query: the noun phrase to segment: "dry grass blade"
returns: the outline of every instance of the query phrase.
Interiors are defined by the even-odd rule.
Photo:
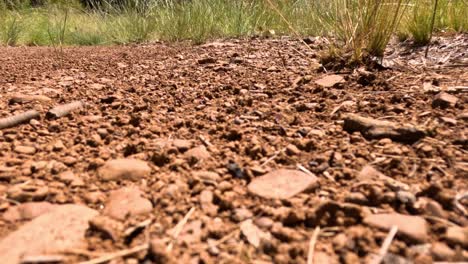
[[[296,37],[302,43],[311,51],[314,52],[314,51],[303,39],[300,34],[293,26],[289,21],[282,13],[277,7],[271,0],[266,0],[266,1],[270,7],[274,10],[287,25],[288,27],[291,31]],[[302,53],[300,54],[306,58],[309,58]]]
[[[104,256],[93,259],[88,261],[78,263],[81,264],[98,264],[110,261],[114,259],[126,256],[146,250],[149,248],[149,244],[144,244],[128,249],[121,250],[113,253],[108,254]]]
[[[260,167],[263,167],[273,160],[281,153],[285,151],[286,151],[287,148],[284,148],[280,150],[275,152],[274,155],[273,155],[260,165]]]
[[[427,59],[430,46],[430,41],[431,41],[434,28],[435,21],[438,5],[438,0],[435,0],[433,12],[431,20],[431,25],[430,29],[429,42],[426,47],[425,52],[425,59],[426,57]]]
[[[172,250],[173,246],[174,243],[182,231],[184,227],[187,223],[191,216],[194,212],[195,211],[195,207],[192,207],[189,211],[184,217],[175,227],[172,235],[172,239],[168,246],[167,245],[166,251],[170,252]]]
[[[390,246],[394,238],[398,231],[398,227],[396,226],[392,226],[379,251],[379,255],[370,263],[373,264],[380,264],[387,253]]]
[[[313,264],[314,262],[314,258],[315,246],[317,242],[320,232],[320,228],[318,225],[315,229],[313,234],[310,240],[309,245],[308,251],[307,264]]]

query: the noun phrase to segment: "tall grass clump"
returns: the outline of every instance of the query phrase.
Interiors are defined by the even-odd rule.
[[[468,2],[465,0],[439,0],[436,11],[433,9],[435,0],[418,0],[412,2],[411,8],[407,16],[404,21],[401,31],[410,35],[416,45],[427,45],[430,41],[432,30],[441,31],[466,32],[468,31]],[[435,11],[434,30],[432,27],[432,16]]]
[[[138,43],[156,40],[167,40],[171,41],[190,40],[198,43],[217,38],[275,35],[326,36],[336,40],[335,49],[344,54],[351,54],[352,61],[360,61],[369,56],[381,57],[393,33],[398,29],[399,36],[412,36],[417,43],[426,44],[430,37],[432,4],[434,0],[0,0],[0,43],[9,45],[85,45]],[[467,0],[440,0],[435,25],[436,30],[463,32],[468,31],[468,15]],[[67,20],[64,24],[65,13]],[[399,23],[402,18],[404,23]]]
[[[382,57],[385,49],[405,12],[409,0],[336,0],[334,1],[316,1],[316,8],[323,22],[331,31],[331,35],[335,37],[341,44],[340,48],[344,53],[351,54],[351,60],[355,62],[361,62],[369,56]]]
[[[21,31],[23,30],[23,26],[21,22],[21,18],[19,14],[13,13],[9,14],[2,11],[0,11],[0,36],[1,42],[6,45],[13,46],[17,44],[20,37]]]
[[[277,34],[290,34],[291,31],[286,22],[269,6],[265,0],[245,0],[237,1],[215,0],[193,0],[191,1],[183,1],[159,10],[156,14],[160,23],[159,30],[161,39],[176,40],[190,39],[196,42],[202,42],[207,39],[225,37],[236,37],[258,35],[262,35],[267,32],[274,32]],[[292,24],[303,34],[317,34],[321,28],[310,0],[297,0],[295,1],[274,1],[277,7],[286,18]]]

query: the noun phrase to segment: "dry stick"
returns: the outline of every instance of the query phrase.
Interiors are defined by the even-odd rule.
[[[0,129],[9,128],[13,127],[20,124],[27,122],[31,120],[39,117],[39,112],[38,112],[34,110],[32,110],[21,113],[8,117],[0,119]]]
[[[315,229],[313,234],[310,240],[309,245],[308,251],[307,264],[313,264],[314,262],[313,257],[314,259],[314,255],[315,247],[318,237],[320,233],[320,226],[317,226]]]
[[[437,13],[438,4],[438,0],[435,0],[434,8],[432,16],[431,25],[430,35],[429,38],[429,42],[426,47],[425,54],[425,58],[427,58],[430,45],[433,33],[434,26],[435,22],[436,13]]]
[[[140,245],[130,249],[126,249],[122,250],[100,257],[87,261],[85,261],[78,264],[98,264],[110,261],[111,260],[117,258],[122,257],[146,250],[149,248],[149,244],[145,243],[145,244]]]
[[[46,117],[49,118],[59,118],[65,116],[69,114],[73,111],[77,110],[83,107],[84,105],[85,104],[81,101],[76,101],[66,104],[57,106],[47,112]]]
[[[106,254],[95,252],[79,249],[68,249],[60,252],[61,254],[72,255],[77,255],[84,256],[90,258],[94,258],[101,257]]]
[[[274,155],[273,155],[260,165],[260,167],[263,167],[264,166],[273,160],[282,152],[286,151],[287,148],[284,148],[280,150],[275,152]]]
[[[203,135],[199,135],[199,138],[202,143],[206,146],[208,147],[213,146]]]
[[[192,207],[189,211],[184,217],[176,226],[173,233],[171,242],[169,244],[166,249],[166,251],[170,252],[172,250],[173,246],[174,243],[182,231],[184,227],[195,210],[195,207]]]
[[[384,241],[379,251],[379,255],[370,263],[373,264],[380,264],[387,253],[390,246],[394,238],[398,231],[398,227],[396,226],[392,226],[392,227]]]
[[[456,208],[460,210],[461,211],[463,215],[468,216],[468,212],[460,202],[460,201],[468,198],[468,192],[464,192],[456,195],[454,203]]]

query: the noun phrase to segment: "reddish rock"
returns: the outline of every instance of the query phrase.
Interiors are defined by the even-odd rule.
[[[185,155],[186,159],[193,163],[200,162],[200,161],[209,159],[211,156],[205,146],[199,146],[194,148],[193,148],[185,152]]]
[[[147,199],[142,197],[142,193],[139,189],[132,187],[126,187],[115,191],[112,191],[103,211],[103,214],[114,218],[120,220],[125,220],[129,216],[137,215],[147,213],[152,211],[152,203]]]
[[[94,230],[100,232],[105,236],[115,241],[120,237],[123,231],[124,227],[123,223],[120,222],[109,217],[98,215],[89,221],[90,227]]]
[[[314,82],[318,85],[326,88],[330,88],[340,83],[342,83],[344,82],[344,78],[342,76],[338,75],[328,75]]]
[[[181,152],[185,152],[186,151],[192,147],[192,142],[188,140],[176,139],[172,141],[172,145],[176,148]]]
[[[452,259],[455,254],[454,250],[449,247],[445,244],[440,242],[436,242],[432,244],[431,252],[434,260],[441,261],[443,261],[452,260]]]
[[[99,170],[98,174],[101,179],[107,181],[132,180],[138,180],[150,175],[151,169],[148,164],[144,161],[135,159],[115,159],[107,161]]]
[[[20,154],[24,154],[31,155],[36,153],[36,148],[35,148],[31,146],[16,146],[14,149],[14,151]]]
[[[257,248],[259,247],[262,240],[270,240],[272,236],[268,233],[263,231],[255,225],[251,219],[247,219],[249,220],[246,220],[240,224],[240,229],[242,233],[246,238],[248,242]]]
[[[444,108],[451,107],[455,106],[458,101],[458,98],[452,95],[445,92],[440,92],[442,93],[437,94],[434,99],[432,103],[432,107],[437,107]]]
[[[452,243],[453,244],[458,244],[468,248],[468,227],[464,227],[452,226],[448,228],[447,228],[445,236],[448,242]]]
[[[424,242],[428,240],[428,225],[425,219],[421,217],[417,216],[412,216],[395,213],[391,213],[387,214],[376,214],[368,216],[364,219],[364,223],[377,228],[386,230],[390,230],[394,226],[398,226],[398,234],[402,234],[412,239],[420,242]]]
[[[250,193],[266,198],[277,199],[288,199],[304,191],[314,185],[317,181],[317,177],[297,170],[280,169],[256,178],[247,186]]]
[[[52,204],[47,202],[27,202],[17,206],[11,207],[3,214],[3,218],[8,221],[12,222],[22,220],[30,220],[57,208],[57,205]]]
[[[36,218],[8,235],[0,241],[0,258],[2,263],[18,263],[23,255],[38,255],[46,253],[60,252],[69,249],[75,249],[83,246],[86,231],[88,228],[88,221],[99,213],[94,210],[84,206],[70,204],[61,206]]]

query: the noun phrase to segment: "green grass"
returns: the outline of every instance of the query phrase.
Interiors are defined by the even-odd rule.
[[[260,35],[273,31],[277,34],[287,35],[291,32],[286,23],[262,0],[229,1],[225,0],[193,0],[174,3],[167,1],[159,1],[142,12],[139,8],[120,7],[116,8],[104,8],[97,10],[90,10],[78,7],[76,3],[69,6],[62,3],[50,4],[37,8],[31,8],[24,4],[19,8],[14,9],[0,8],[0,34],[5,35],[14,35],[15,41],[9,43],[6,37],[2,37],[1,44],[8,45],[54,45],[57,41],[56,37],[57,31],[63,23],[65,11],[69,13],[61,45],[85,45],[137,43],[155,40],[167,40],[171,41],[190,40],[200,43],[210,39],[225,37],[239,37]],[[304,35],[321,35],[326,29],[321,26],[309,0],[297,0],[295,1],[275,1],[281,11],[300,33]]]
[[[178,41],[183,40],[191,40],[195,43],[201,43],[210,39],[266,35],[273,31],[278,35],[293,35],[297,33],[302,36],[318,35],[330,37],[336,40],[333,49],[341,54],[351,54],[350,59],[360,61],[368,55],[381,57],[390,39],[396,32],[399,39],[412,39],[417,44],[425,45],[430,41],[432,8],[435,0],[145,0],[126,0],[128,4],[113,5],[105,4],[93,9],[81,7],[79,1],[43,0],[46,4],[37,7],[31,7],[28,0],[0,0],[0,45],[48,45],[52,46],[73,45],[98,45],[138,43],[156,40]],[[440,0],[435,25],[435,31],[468,32],[468,0]]]
[[[419,0],[417,1],[412,1],[412,4],[404,19],[399,34],[404,38],[411,37],[417,45],[425,45],[429,43],[431,30],[431,19],[435,0]],[[440,0],[436,12],[435,29],[436,31],[455,32],[468,32],[468,1],[464,0]]]

